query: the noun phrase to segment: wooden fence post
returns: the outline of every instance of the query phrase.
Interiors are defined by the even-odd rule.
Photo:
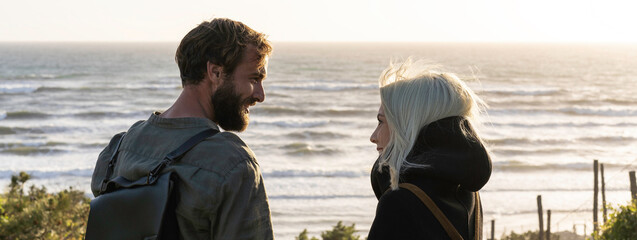
[[[546,239],[549,240],[551,239],[551,210],[549,210],[551,209],[547,210],[547,226],[546,237],[547,235]]]
[[[594,191],[593,212],[593,227],[594,225],[593,231],[597,231],[598,229],[598,179],[598,172],[599,164],[598,160],[594,160]]]
[[[543,215],[542,204],[541,195],[538,195],[537,198],[538,211],[539,219],[539,240],[543,240],[544,233],[543,228]]]
[[[604,163],[600,164],[601,176],[601,186],[602,200],[603,216],[603,220],[602,224],[605,224],[607,220],[607,210],[605,192],[605,187],[604,168]]]
[[[495,227],[494,226],[495,224],[495,220],[491,220],[491,238],[489,239],[494,240],[495,240],[494,235],[495,237],[494,231]]]
[[[631,196],[633,201],[637,200],[637,186],[636,182],[635,171],[631,171],[629,172],[630,182]]]

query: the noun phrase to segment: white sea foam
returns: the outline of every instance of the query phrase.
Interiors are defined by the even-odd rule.
[[[257,125],[271,125],[283,128],[312,128],[326,125],[331,121],[327,120],[312,120],[292,119],[294,120],[282,121],[275,121],[259,120],[255,120],[250,123],[250,124]]]
[[[336,83],[324,81],[322,82],[314,82],[303,84],[280,84],[274,85],[269,87],[269,89],[274,90],[282,89],[287,90],[304,90],[327,91],[334,91],[357,90],[374,89],[378,89],[378,84],[360,83],[348,83],[346,82]]]
[[[626,116],[631,117],[637,116],[637,109],[632,106],[628,107],[609,107],[573,107],[563,108],[559,111],[569,114],[581,115],[602,116],[617,116],[622,117]]]
[[[563,91],[562,89],[556,87],[534,86],[512,85],[511,86],[507,85],[500,86],[483,86],[479,89],[484,93],[488,93],[506,95],[534,96],[551,95],[559,93]]]
[[[302,178],[311,177],[317,178],[332,177],[341,177],[350,178],[369,177],[369,172],[365,171],[343,170],[337,170],[315,169],[311,170],[301,169],[289,169],[287,170],[267,170],[263,172],[264,176],[270,178],[289,178],[304,177]]]
[[[0,84],[0,93],[10,94],[27,93],[32,93],[36,91],[41,85],[30,83],[3,83],[5,84]]]
[[[94,169],[73,169],[57,171],[32,170],[25,170],[32,178],[37,179],[48,179],[61,177],[65,176],[86,177],[91,177]],[[5,179],[9,178],[13,175],[19,174],[19,172],[7,170],[2,170],[0,173],[0,178]]]

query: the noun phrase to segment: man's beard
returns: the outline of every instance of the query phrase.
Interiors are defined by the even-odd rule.
[[[224,80],[220,87],[217,90],[211,97],[211,102],[214,109],[215,122],[224,130],[241,132],[245,130],[249,123],[249,114],[244,110],[249,106],[255,103],[256,99],[249,97],[244,100],[236,93],[234,84],[232,83],[233,79],[229,78]]]

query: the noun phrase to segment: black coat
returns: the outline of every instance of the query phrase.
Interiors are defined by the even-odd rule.
[[[407,161],[427,165],[427,168],[408,168],[400,173],[399,183],[411,183],[422,189],[437,205],[455,227],[465,240],[473,239],[475,228],[474,214],[475,200],[475,192],[481,189],[487,182],[490,176],[492,168],[490,158],[484,146],[478,141],[471,137],[467,137],[462,133],[461,126],[472,134],[476,134],[467,120],[460,117],[450,117],[433,122],[421,130],[414,146],[407,157]],[[386,166],[379,174],[377,160],[372,170],[371,179],[374,192],[379,201],[377,206],[376,215],[368,236],[368,240],[385,239],[450,239],[440,223],[428,209],[413,193],[408,190],[400,188],[394,191],[389,191],[389,174]]]

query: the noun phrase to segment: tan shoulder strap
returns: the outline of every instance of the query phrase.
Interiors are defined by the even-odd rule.
[[[453,240],[463,240],[462,236],[458,232],[455,228],[440,209],[436,205],[430,197],[426,193],[416,186],[412,184],[408,183],[400,183],[399,187],[409,190],[419,198],[433,214],[443,227],[449,236]],[[476,220],[476,227],[478,224]]]
[[[474,235],[474,240],[481,240],[482,238],[482,228],[481,221],[482,223],[481,216],[481,206],[480,197],[478,192],[475,192],[475,206],[474,210],[475,220],[475,226],[474,231],[475,237]]]

